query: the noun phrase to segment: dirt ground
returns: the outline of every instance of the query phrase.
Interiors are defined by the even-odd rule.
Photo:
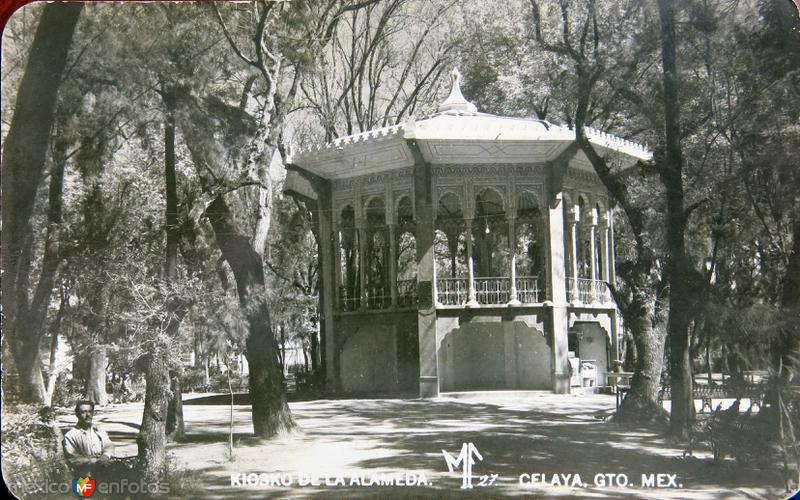
[[[607,395],[556,395],[544,392],[487,392],[452,395],[434,400],[405,399],[323,400],[290,403],[299,432],[264,442],[248,436],[252,430],[248,405],[234,405],[234,461],[228,459],[229,407],[222,405],[185,405],[186,441],[169,446],[174,463],[189,471],[192,485],[173,496],[199,498],[402,498],[499,497],[674,498],[678,499],[745,498],[786,498],[778,472],[741,466],[730,460],[716,465],[705,451],[683,459],[683,449],[672,445],[652,430],[625,430],[602,419],[614,410],[614,397]],[[142,403],[99,407],[94,420],[117,442],[116,455],[136,455],[135,439],[141,417]],[[463,461],[450,473],[442,450],[457,459],[464,443],[472,443],[482,459],[473,459],[471,488],[462,489],[465,468]],[[75,419],[66,414],[59,419],[66,426]]]

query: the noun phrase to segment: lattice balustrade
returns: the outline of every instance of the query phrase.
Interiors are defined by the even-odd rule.
[[[506,305],[511,299],[510,287],[511,281],[510,277],[482,277],[474,279],[474,283],[476,295],[476,301],[481,305]],[[439,304],[447,306],[460,306],[466,304],[469,298],[469,278],[439,278],[437,282],[437,296]],[[537,277],[522,276],[516,279],[517,295],[517,300],[524,304],[539,303],[542,296],[539,286]]]
[[[442,305],[463,305],[468,299],[468,294],[469,286],[467,278],[440,278],[436,280],[438,302]]]
[[[607,286],[607,283],[601,280],[596,280],[581,278],[576,279],[572,278],[567,278],[567,295],[570,302],[580,302],[585,304],[598,303],[606,303],[611,301],[611,296]]]
[[[417,303],[417,279],[409,279],[407,280],[397,280],[397,291],[398,289],[397,297],[398,307],[414,307]]]
[[[517,296],[517,300],[522,303],[540,303],[540,291],[537,277],[518,277],[516,280]]]
[[[497,305],[509,303],[510,298],[510,278],[502,277],[485,277],[481,278],[475,278],[474,283],[476,294],[476,299],[479,304],[486,305]]]
[[[354,311],[358,309],[360,305],[360,298],[357,296],[349,294],[347,288],[342,285],[339,289],[339,306],[342,311]]]
[[[385,309],[391,307],[391,296],[388,290],[385,289],[381,286],[373,286],[368,288],[365,292],[367,309],[375,310],[376,309]]]
[[[606,282],[601,280],[594,280],[594,297],[596,302],[607,303],[612,301],[611,293]]]

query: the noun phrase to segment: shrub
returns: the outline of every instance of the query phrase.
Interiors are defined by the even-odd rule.
[[[7,485],[20,498],[40,497],[59,494],[58,490],[48,492],[47,485],[52,484],[62,487],[72,479],[70,471],[63,457],[62,444],[63,436],[55,423],[53,411],[49,408],[43,408],[32,405],[8,405],[3,408],[2,431],[2,458],[3,472]]]

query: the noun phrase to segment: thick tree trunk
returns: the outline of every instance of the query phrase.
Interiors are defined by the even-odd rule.
[[[57,95],[76,24],[82,8],[80,3],[61,4],[55,3],[44,7],[15,103],[15,110],[3,148],[2,165],[2,265],[2,300],[4,319],[4,333],[8,336],[20,375],[20,396],[24,401],[43,403],[45,394],[38,356],[42,331],[30,325],[27,304],[32,242],[31,220],[37,189],[40,183],[52,126],[54,122]]]
[[[666,413],[657,402],[664,354],[664,333],[662,329],[654,328],[653,314],[652,307],[640,302],[631,306],[625,317],[625,323],[630,330],[636,349],[637,354],[635,362],[634,374],[629,392],[615,417],[615,421],[626,421],[637,423],[659,420],[666,421]]]
[[[146,391],[143,415],[139,434],[137,438],[138,452],[138,464],[145,481],[152,482],[159,481],[163,477],[166,455],[166,426],[167,412],[170,395],[170,384],[168,367],[166,362],[167,356],[166,346],[156,346],[147,356],[145,369],[146,377]]]
[[[694,411],[692,391],[689,326],[691,306],[688,265],[685,249],[685,234],[687,218],[682,179],[682,150],[681,143],[679,87],[676,50],[675,7],[672,0],[658,0],[661,25],[664,118],[665,122],[665,150],[659,171],[666,190],[667,212],[666,242],[667,246],[666,273],[669,286],[669,312],[667,329],[669,341],[669,357],[672,397],[670,419],[670,433],[677,438],[687,439]]]
[[[26,402],[45,405],[47,397],[44,377],[42,373],[42,366],[41,361],[38,355],[31,357],[30,365],[18,369],[20,379],[19,382],[23,392],[20,392],[20,400]]]
[[[319,343],[318,336],[322,330],[320,321],[317,323],[318,331],[312,332],[310,342],[311,371],[316,372],[319,368]]]
[[[279,359],[278,348],[272,329],[269,312],[265,299],[264,276],[261,257],[252,246],[248,238],[238,232],[232,221],[232,215],[223,197],[219,196],[209,204],[206,213],[214,230],[217,243],[224,257],[231,267],[236,281],[240,305],[248,321],[249,334],[246,343],[246,355],[249,366],[249,389],[252,407],[252,417],[255,435],[262,437],[270,437],[290,430],[295,426],[288,407]]]
[[[106,376],[107,354],[106,345],[99,344],[92,347],[90,354],[88,372],[85,385],[84,394],[85,398],[94,402],[96,405],[103,406],[108,404],[108,397],[106,391]]]
[[[278,349],[272,328],[266,298],[262,256],[269,220],[268,165],[257,165],[259,188],[259,208],[255,218],[257,223],[252,241],[237,226],[236,219],[229,209],[222,192],[218,192],[220,180],[208,173],[216,169],[230,169],[230,165],[243,151],[249,154],[240,168],[252,169],[255,163],[264,162],[269,156],[262,150],[269,141],[277,141],[277,137],[268,137],[269,123],[266,113],[260,124],[255,124],[250,116],[241,110],[211,98],[202,103],[188,94],[183,94],[176,118],[199,175],[205,192],[213,197],[205,212],[213,228],[217,244],[233,272],[236,282],[240,308],[247,320],[249,330],[245,352],[249,367],[249,385],[254,431],[257,436],[268,437],[287,431],[294,426],[288,406],[278,358]],[[207,113],[205,108],[225,109],[224,115]],[[225,144],[217,138],[220,132],[227,133]]]
[[[603,183],[622,208],[633,230],[637,255],[636,259],[623,273],[621,265],[619,273],[632,293],[631,303],[625,306],[619,304],[627,327],[631,332],[636,352],[633,377],[630,390],[614,420],[635,422],[650,421],[662,418],[665,411],[656,403],[663,361],[664,335],[659,329],[654,328],[655,312],[655,285],[649,277],[654,266],[654,260],[651,252],[641,236],[644,232],[644,218],[642,210],[630,203],[626,187],[619,177],[613,175],[605,160],[599,155],[585,136],[584,129],[593,84],[582,65],[576,68],[581,89],[576,112],[576,142],[588,159]]]
[[[108,404],[108,399],[105,388],[106,384],[107,347],[105,336],[108,326],[106,322],[106,314],[109,290],[106,283],[102,282],[92,287],[89,292],[87,301],[90,307],[91,313],[87,319],[87,328],[90,335],[88,353],[84,370],[84,398],[91,400],[100,406]]]
[[[58,268],[61,262],[58,238],[59,227],[62,221],[62,199],[64,172],[66,161],[64,157],[63,144],[58,144],[54,149],[55,164],[51,170],[48,198],[48,224],[46,234],[40,275],[33,298],[29,306],[27,302],[27,287],[29,276],[19,281],[19,303],[22,307],[17,317],[20,326],[19,331],[24,327],[28,332],[20,341],[22,355],[16,358],[24,363],[18,369],[23,385],[23,400],[46,403],[47,391],[40,383],[42,379],[39,351],[44,333],[48,310]],[[26,261],[30,258],[30,247],[22,251]]]
[[[786,368],[797,365],[797,355],[800,350],[800,325],[798,321],[788,319],[800,317],[800,219],[796,219],[793,223],[793,244],[783,283],[781,298],[781,307],[783,316],[788,320],[783,322],[776,344],[772,348],[774,368],[780,371],[782,377],[787,380],[792,372]]]
[[[629,330],[625,335],[625,341],[624,360],[623,365],[624,371],[632,371],[635,369],[637,356],[636,347],[632,335]]]
[[[285,323],[281,321],[279,325],[280,337],[280,343],[279,354],[280,366],[282,373],[286,374],[286,350],[285,327]]]
[[[170,90],[163,90],[162,95],[165,107],[164,142],[165,188],[166,208],[165,212],[166,240],[165,273],[168,283],[176,283],[178,276],[178,243],[180,235],[180,228],[178,220],[178,202],[176,172],[175,142],[176,128],[174,115],[175,107],[175,98]],[[184,436],[184,426],[182,406],[182,385],[180,381],[180,370],[172,370],[170,374],[171,378],[171,394],[168,407],[167,432],[172,439],[181,440]],[[183,304],[179,298],[172,296],[168,302],[168,310],[170,314],[167,326],[167,335],[171,338],[176,338],[182,321],[188,311],[187,304]]]
[[[169,438],[175,441],[181,441],[185,436],[185,427],[183,415],[182,394],[182,387],[180,374],[176,370],[170,371],[170,386],[171,396],[169,402],[165,432]]]

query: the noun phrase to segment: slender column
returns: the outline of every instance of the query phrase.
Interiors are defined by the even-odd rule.
[[[396,308],[398,304],[397,273],[397,256],[396,252],[397,224],[389,224],[389,283],[391,299],[391,307]]]
[[[578,234],[578,226],[579,214],[577,210],[575,212],[575,219],[571,223],[571,269],[573,281],[572,288],[572,302],[579,302],[578,283],[578,252],[577,248]]]
[[[597,226],[594,220],[591,226],[590,239],[590,249],[592,257],[590,262],[591,276],[592,281],[598,279],[597,267],[597,235],[596,237]]]
[[[438,280],[438,271],[435,256],[432,262],[433,276],[432,283],[434,307],[438,307],[442,305],[439,300],[437,278]]]
[[[468,300],[466,306],[469,307],[477,307],[479,305],[476,299],[476,294],[474,278],[473,247],[472,223],[472,219],[465,219],[467,227],[467,253],[468,275]]]
[[[516,235],[515,218],[508,218],[508,230],[510,261],[510,277],[511,281],[510,286],[510,296],[508,304],[512,306],[522,304],[518,299],[518,291],[516,285]]]
[[[602,280],[608,282],[610,277],[609,266],[610,268],[609,259],[609,229],[607,224],[604,224],[601,228],[601,247],[602,269]]]
[[[592,209],[592,217],[590,231],[590,251],[591,255],[590,264],[590,270],[592,282],[590,287],[591,293],[591,298],[592,302],[597,301],[595,282],[597,279],[597,244],[596,239],[597,217],[596,209]]]
[[[366,309],[367,305],[366,271],[366,230],[359,224],[357,224],[356,234],[357,234],[358,255],[359,282],[360,309]]]
[[[602,264],[602,270],[600,279],[605,283],[609,283],[609,278],[610,274],[609,267],[609,230],[607,222],[608,218],[605,218],[602,225],[600,227],[600,261]],[[610,293],[606,287],[606,285],[603,285],[604,292],[603,296],[606,302],[610,302],[611,298]]]
[[[612,366],[608,367],[609,372],[613,370],[614,361],[620,361],[619,345],[618,332],[619,321],[616,307],[611,312],[610,324],[611,336],[611,344],[610,342]]]
[[[615,268],[615,250],[614,229],[614,225],[613,212],[609,211],[609,229],[610,235],[609,264],[609,274],[610,272],[609,281],[610,283],[615,284],[616,275]]]
[[[341,248],[341,233],[337,229],[333,234],[333,250],[334,254],[333,261],[334,295],[334,307],[339,310],[343,310],[344,306],[341,295],[342,277]]]

